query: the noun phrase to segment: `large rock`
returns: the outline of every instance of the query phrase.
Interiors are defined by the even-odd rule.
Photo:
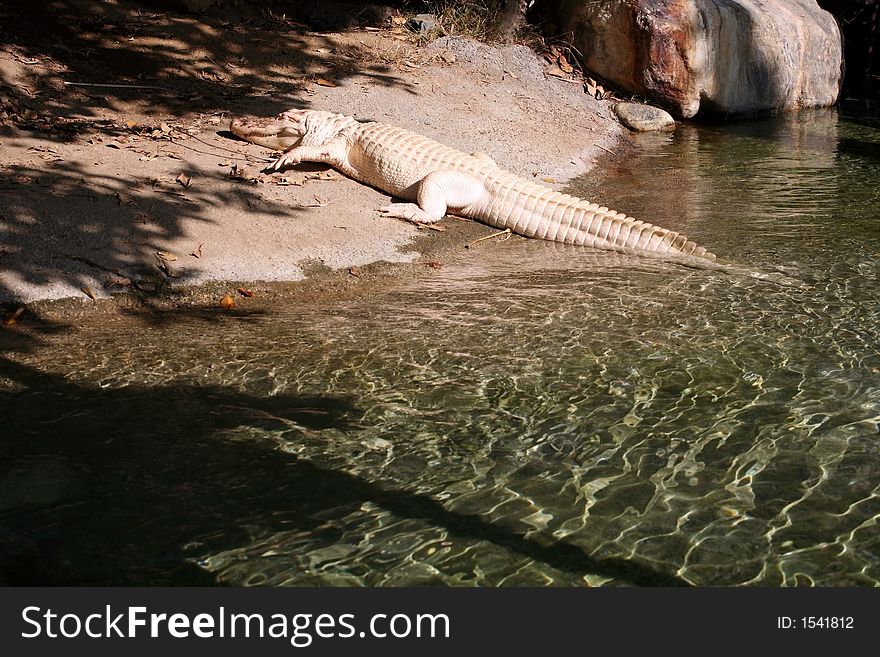
[[[584,56],[587,68],[632,93],[640,94],[667,108],[680,117],[689,118],[701,110],[713,113],[740,114],[834,105],[842,82],[842,39],[836,20],[813,0],[560,0],[560,17],[564,29],[574,32],[574,43]]]

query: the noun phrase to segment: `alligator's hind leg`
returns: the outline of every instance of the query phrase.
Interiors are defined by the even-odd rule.
[[[348,149],[348,142],[342,135],[332,138],[324,144],[295,146],[284,153],[271,164],[266,167],[265,171],[278,171],[285,167],[294,166],[302,162],[326,163],[336,167],[346,160]]]
[[[459,210],[474,205],[484,197],[485,189],[481,181],[470,174],[453,171],[433,171],[406,191],[406,195],[411,198],[415,197],[418,203],[395,203],[379,208],[379,212],[391,217],[401,218],[414,223],[433,223],[442,219],[448,209]]]

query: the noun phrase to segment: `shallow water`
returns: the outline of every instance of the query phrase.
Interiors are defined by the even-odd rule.
[[[0,408],[4,430],[0,492],[0,573],[6,583],[228,583],[238,585],[578,585],[683,584],[708,585],[877,585],[880,581],[880,351],[880,264],[880,124],[860,111],[843,110],[644,136],[638,158],[579,182],[580,194],[685,234],[727,259],[791,276],[803,283],[789,288],[744,277],[522,239],[485,244],[377,297],[235,316],[212,311],[146,314],[48,334],[0,357]]]

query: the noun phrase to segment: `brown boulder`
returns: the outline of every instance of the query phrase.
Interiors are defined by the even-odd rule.
[[[687,119],[701,110],[712,113],[743,114],[834,105],[842,83],[842,43],[840,30],[833,16],[819,7],[816,0],[560,0],[560,16],[564,29],[574,32],[574,44],[583,54],[587,68],[626,90],[646,97]]]

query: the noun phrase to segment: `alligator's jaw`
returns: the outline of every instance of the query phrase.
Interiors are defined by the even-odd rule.
[[[234,117],[230,123],[229,130],[238,137],[255,144],[271,149],[284,151],[298,143],[302,136],[299,130],[299,124],[291,122],[282,115],[277,118]]]

